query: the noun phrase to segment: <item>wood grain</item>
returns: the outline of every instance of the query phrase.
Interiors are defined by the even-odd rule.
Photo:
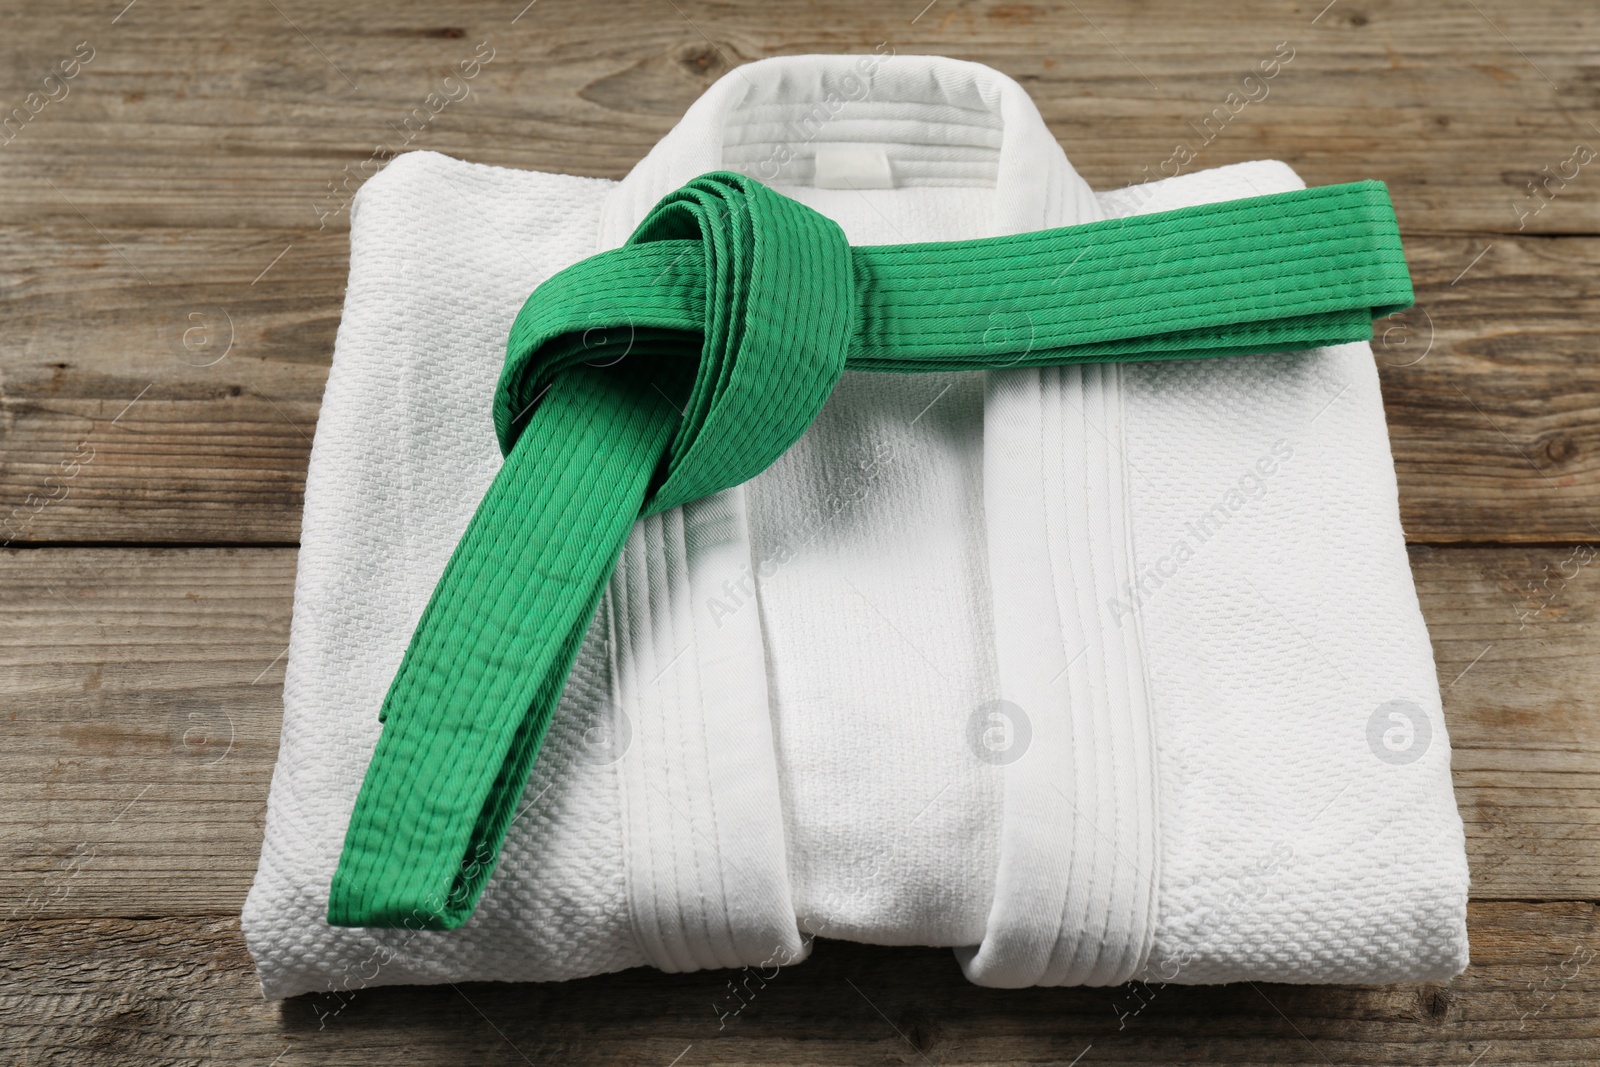
[[[91,229],[0,226],[0,316],[18,340],[0,352],[0,541],[135,541],[296,542],[305,473],[348,271],[348,243],[344,233],[246,230],[112,231],[105,236],[143,263],[152,285],[131,277],[127,262]],[[39,248],[66,258],[40,261]],[[70,478],[62,466],[82,456]]]
[[[1478,898],[1600,899],[1600,718],[1589,673],[1600,662],[1599,559],[1568,546],[1434,548],[1413,546],[1411,560],[1419,596],[1433,642],[1451,743],[1457,800],[1467,827],[1473,895]]]
[[[99,226],[317,226],[315,204],[343,169],[396,139],[393,129],[482,40],[496,50],[461,102],[449,104],[411,143],[495,164],[617,178],[666,132],[704,87],[738,63],[782,54],[871,51],[881,43],[899,53],[944,54],[994,65],[1025,85],[1078,168],[1096,187],[1127,184],[1159,169],[1180,141],[1197,148],[1196,168],[1270,156],[1286,159],[1315,184],[1377,175],[1389,182],[1410,230],[1515,232],[1527,183],[1599,133],[1588,124],[1600,102],[1592,45],[1600,34],[1600,12],[1582,3],[1438,5],[1418,0],[1318,2],[1247,0],[1222,9],[1080,0],[1018,4],[993,0],[861,4],[844,0],[750,4],[625,0],[607,5],[603,33],[591,5],[575,0],[543,0],[520,16],[517,2],[286,4],[218,7],[194,1],[137,6],[118,19],[88,9],[40,18],[14,0],[9,49],[16,60],[0,69],[0,100],[17,102],[80,40],[96,49],[66,99],[48,105],[0,154],[0,176],[8,190],[0,222],[81,221],[79,209]],[[1281,41],[1294,51],[1265,98],[1244,108],[1206,145],[1195,129]],[[1584,170],[1526,225],[1539,232],[1594,233],[1600,185]]]
[[[1407,255],[1415,280],[1418,305],[1402,316],[1376,323],[1374,344],[1401,493],[1401,520],[1412,542],[1588,540],[1600,537],[1600,334],[1590,333],[1600,301],[1600,242],[1590,239],[1472,237],[1407,240]]]
[[[993,990],[969,985],[948,950],[881,948],[823,941],[810,959],[749,990],[746,1007],[730,1015],[729,971],[669,975],[642,969],[570,983],[371,988],[263,1002],[235,920],[171,919],[0,922],[0,1043],[23,1063],[333,1065],[408,1062],[448,1065],[552,1063],[573,1064],[1054,1064],[1407,1065],[1470,1064],[1587,1067],[1600,1057],[1600,917],[1591,903],[1475,903],[1468,911],[1474,964],[1450,983],[1377,987],[1311,987],[1250,983],[1228,986]]]
[[[0,561],[1,688],[8,742],[0,751],[1,830],[0,916],[112,914],[153,915],[235,912],[253,873],[281,716],[281,689],[293,584],[293,551],[10,550]]]
[[[295,553],[286,549],[40,549],[0,552],[0,681],[10,733],[0,757],[0,897],[12,903],[0,917],[223,915],[237,913],[254,872],[277,736]],[[1600,714],[1591,695],[1600,680],[1600,625],[1593,592],[1600,579],[1600,560],[1577,564],[1569,547],[1418,548],[1412,550],[1418,590],[1433,636],[1452,740],[1457,798],[1466,825],[1475,899],[1600,899]]]

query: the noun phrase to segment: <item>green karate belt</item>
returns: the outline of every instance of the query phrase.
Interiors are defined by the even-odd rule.
[[[831,220],[740,175],[718,171],[698,178],[662,199],[623,246],[579,262],[538,285],[512,327],[492,414],[505,461],[455,549],[414,633],[381,710],[384,728],[359,793],[331,890],[327,920],[334,925],[452,929],[467,921],[490,875],[575,656],[631,528],[638,519],[745,482],[769,466],[806,430],[845,369],[888,372],[965,371],[1103,361],[1197,358],[1303,349],[1370,339],[1371,320],[1411,306],[1412,290],[1390,201],[1380,181],[1336,185],[1005,237],[853,248]]]

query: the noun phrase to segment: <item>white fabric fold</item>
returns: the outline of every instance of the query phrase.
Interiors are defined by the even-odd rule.
[[[1002,756],[1007,775],[996,896],[981,947],[959,952],[966,975],[979,984],[1005,986],[1123,983],[1143,970],[1155,930],[1158,866],[1153,742],[1137,626],[1105,627],[1104,605],[1131,576],[1119,366],[1110,364],[992,372],[985,416],[985,502],[1002,700],[985,713],[1012,732]]]
[[[378,727],[376,712],[433,585],[500,459],[487,413],[508,326],[530,289],[565,265],[620,242],[660,196],[707,169],[741,169],[837,220],[853,243],[947,240],[1017,232],[1299,187],[1282,163],[1247,164],[1094,196],[1068,163],[1023,89],[995,70],[949,59],[871,55],[769,59],[726,75],[621,183],[487,168],[423,152],[400,157],[358,194],[346,304],[308,476],[280,755],[244,930],[268,997],[400,982],[563,979],[645,964],[668,970],[785,964],[804,958],[811,933],[878,943],[950,945],[972,981],[996,986],[1163,981],[1389,981],[1445,978],[1465,965],[1466,865],[1430,651],[1406,563],[1376,374],[1366,345],[1281,356],[938,375],[845,375],[811,430],[767,472],[743,486],[639,523],[626,545],[477,913],[457,932],[358,931],[326,925],[327,887]],[[883,155],[894,189],[816,188],[816,155],[833,145]],[[1408,720],[1415,753],[1381,740],[1394,714]],[[1027,323],[996,307],[996,341],[1014,339]]]
[[[625,547],[609,598],[619,724],[608,751],[618,754],[629,902],[638,946],[652,965],[670,972],[801,960],[810,948],[799,936],[786,875],[782,822],[758,621],[753,611],[714,620],[699,606],[722,591],[723,574],[749,566],[742,495],[724,493],[640,521]]]

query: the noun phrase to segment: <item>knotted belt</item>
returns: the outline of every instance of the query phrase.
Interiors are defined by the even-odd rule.
[[[636,520],[745,482],[774,462],[810,425],[844,369],[902,372],[976,370],[1095,361],[1195,358],[1302,349],[1369,339],[1372,319],[1411,306],[1412,292],[1392,207],[1380,181],[1330,186],[998,238],[852,248],[834,222],[744,176],[719,172],[700,177],[661,200],[624,246],[583,260],[543,282],[528,299],[512,327],[492,414],[505,461],[456,547],[420,619],[379,715],[385,724],[357,800],[329,897],[328,922],[338,925],[451,929],[466,922],[486,884],[566,678],[628,533]]]

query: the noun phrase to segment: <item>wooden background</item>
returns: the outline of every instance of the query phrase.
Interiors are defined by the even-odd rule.
[[[1600,743],[1600,569],[1588,541],[1600,538],[1600,214],[1600,135],[1600,10],[1583,0],[1324,0],[1188,5],[1085,0],[1032,4],[963,0],[744,4],[695,0],[444,2],[119,0],[2,4],[0,116],[24,102],[84,42],[94,58],[0,148],[0,533],[0,931],[0,1062],[25,1064],[700,1063],[1593,1064],[1600,1060]],[[1077,168],[1098,188],[1140,181],[1283,41],[1295,57],[1190,168],[1275,156],[1316,184],[1376,176],[1390,183],[1421,303],[1376,343],[1418,588],[1437,652],[1473,875],[1471,970],[1446,985],[1334,988],[1269,985],[1162,989],[1138,1012],[1130,989],[994,991],[967,986],[949,953],[824,944],[719,1027],[727,974],[668,976],[642,971],[564,985],[380,989],[277,1003],[261,1001],[236,919],[255,864],[277,732],[304,471],[341,306],[347,259],[346,177],[484,40],[495,58],[411,143],[481,162],[619,178],[729,66],[781,53],[937,52],[993,64],[1029,89]]]

